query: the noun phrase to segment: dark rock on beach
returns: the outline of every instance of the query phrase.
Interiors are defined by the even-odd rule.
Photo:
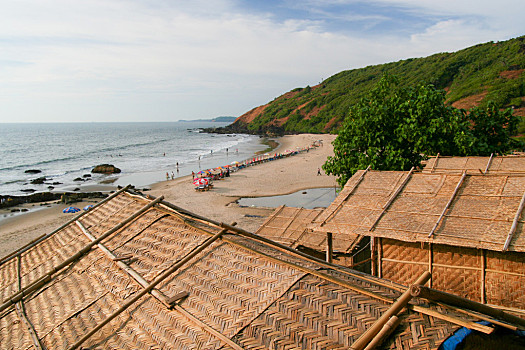
[[[85,174],[81,177],[86,178],[91,178],[91,174]]]
[[[106,195],[100,192],[92,192],[88,193],[63,193],[60,198],[61,203],[69,204],[81,201],[84,199],[89,198],[104,198],[108,195]]]
[[[43,171],[36,169],[29,169],[25,171],[25,173],[32,174],[42,173],[41,172]]]
[[[59,200],[63,203],[72,203],[80,201],[86,198],[105,198],[107,195],[101,192],[73,193],[67,192],[63,193],[41,192],[23,196],[4,196],[0,195],[0,208],[6,208],[15,206],[20,204],[29,203],[49,202],[52,201]]]
[[[82,181],[86,181],[82,178],[78,177],[76,178],[72,181],[77,181],[75,182]]]
[[[91,172],[94,173],[111,174],[115,173],[119,173],[122,171],[121,170],[113,165],[107,164],[103,164],[95,166]]]
[[[22,189],[19,191],[24,192],[30,193],[32,192],[36,192],[36,190],[34,189]]]

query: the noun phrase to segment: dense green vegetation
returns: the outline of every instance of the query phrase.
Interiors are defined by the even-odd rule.
[[[446,103],[451,104],[469,97],[476,97],[475,105],[486,108],[491,100],[501,108],[513,107],[517,109],[525,106],[525,75],[522,70],[525,69],[525,36],[502,42],[491,42],[474,46],[454,53],[440,53],[424,58],[417,58],[341,72],[327,79],[318,86],[294,89],[269,103],[261,114],[247,124],[237,121],[233,126],[233,130],[244,130],[255,133],[285,133],[308,132],[320,133],[325,132],[337,132],[353,106],[368,92],[374,87],[385,73],[397,76],[402,86],[416,86],[420,84],[432,84],[435,88],[447,90]],[[525,132],[525,124],[519,129]]]
[[[499,110],[493,102],[484,107],[475,107],[467,111],[445,105],[445,90],[436,90],[433,85],[418,84],[414,87],[400,86],[395,77],[385,75],[373,89],[351,108],[350,113],[334,142],[334,156],[329,157],[323,168],[327,173],[339,176],[338,180],[341,186],[359,169],[364,169],[368,166],[375,170],[405,170],[419,166],[426,155],[439,153],[446,156],[486,155],[506,153],[518,146],[518,142],[510,138],[516,131],[520,117],[513,116],[512,109]]]

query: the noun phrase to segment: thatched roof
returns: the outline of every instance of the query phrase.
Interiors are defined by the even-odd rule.
[[[301,347],[311,349],[346,349],[376,323],[406,288],[401,286],[350,270],[327,264],[244,231],[191,214],[166,202],[154,201],[132,193],[122,192],[0,261],[0,349],[68,349],[82,347],[101,349],[287,349]],[[461,325],[490,332],[492,328],[471,323],[479,318],[472,313],[463,313],[414,297],[407,310],[400,313],[400,323],[380,348],[435,348]]]
[[[461,157],[447,157],[439,156],[429,158],[425,166],[422,171],[429,173],[440,173],[444,172],[451,173],[457,173],[461,174],[464,171],[471,173],[495,174],[510,173],[525,173],[525,156],[521,155],[511,155],[509,156],[499,156],[483,157],[479,156]]]
[[[323,209],[307,209],[303,208],[287,207],[283,205],[275,209],[273,213],[268,217],[255,233],[259,235],[293,248],[303,246],[321,251],[325,248],[321,244],[324,237],[315,237],[311,232],[307,232],[307,227],[316,217],[322,213]]]
[[[311,227],[315,232],[333,232],[335,241],[339,240],[356,243],[363,235],[390,238],[408,242],[430,242],[458,246],[503,251],[507,250],[521,252],[525,252],[525,235],[523,223],[523,207],[525,196],[525,174],[487,175],[478,174],[420,173],[412,173],[404,171],[370,171],[360,170],[350,179],[334,202],[322,214],[317,217]],[[352,244],[345,243],[350,250]]]

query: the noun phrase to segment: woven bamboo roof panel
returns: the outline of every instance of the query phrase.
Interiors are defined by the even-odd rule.
[[[322,209],[309,209],[281,206],[274,211],[265,221],[255,233],[262,236],[294,248],[301,245],[316,249],[319,244],[312,239],[311,234],[305,234],[306,228],[316,217],[322,213]]]
[[[245,349],[275,349],[296,348],[297,344],[302,344],[304,349],[348,349],[357,338],[379,318],[388,306],[381,302],[365,296],[357,292],[347,290],[333,283],[327,283],[314,276],[309,275],[299,281],[236,337]],[[445,337],[456,329],[450,323],[416,313],[411,312],[403,317],[402,323],[396,330],[390,342],[383,344],[382,349],[411,349],[415,348],[432,349],[437,348]],[[345,277],[335,274],[339,277]]]
[[[0,349],[28,349],[35,348],[62,349],[72,348],[85,334],[92,334],[82,341],[82,346],[95,349],[268,349],[301,347],[331,349],[346,348],[374,323],[400,294],[401,286],[342,268],[335,271],[316,261],[302,257],[299,252],[282,248],[248,235],[239,235],[230,230],[217,239],[220,226],[156,205],[142,197],[124,192],[97,207],[38,243],[23,249],[0,264],[0,293],[3,303],[0,309]],[[451,310],[441,310],[435,305],[424,305],[426,314],[412,311],[403,314],[400,326],[382,348],[435,348],[459,326],[427,314],[439,313],[450,316]],[[302,211],[293,217],[310,222],[319,213]],[[169,270],[170,274],[158,283],[150,295],[143,289]],[[472,317],[453,313],[454,318],[468,323]],[[289,221],[290,233],[299,230]],[[168,300],[181,295],[174,305]],[[24,291],[24,296],[18,296],[18,290]],[[420,300],[413,303],[422,308]]]
[[[444,172],[451,173],[461,173],[466,170],[469,173],[485,173],[489,174],[500,173],[525,173],[525,157],[520,155],[512,155],[510,156],[478,157],[445,157],[441,156],[429,158],[426,165],[423,169],[423,172],[428,173],[440,173]]]
[[[431,242],[452,245],[501,251],[510,234],[509,251],[525,251],[525,235],[523,231],[523,214],[519,208],[525,193],[525,176],[519,174],[491,175],[471,174],[462,179],[462,174],[447,174],[413,173],[403,187],[401,180],[408,176],[407,172],[368,171],[357,186],[355,179],[363,175],[363,170],[354,175],[339,196],[345,200],[336,200],[308,227],[315,232],[333,232],[335,237],[346,236],[347,241],[356,240],[362,235],[366,235],[389,238],[405,241]],[[515,232],[511,230],[515,217],[519,214]]]

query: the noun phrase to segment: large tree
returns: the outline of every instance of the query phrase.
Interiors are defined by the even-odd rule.
[[[469,112],[445,105],[445,91],[436,89],[431,85],[421,84],[415,87],[400,87],[394,76],[384,76],[377,86],[357,104],[353,106],[334,142],[334,156],[329,157],[323,168],[327,173],[337,175],[340,185],[344,185],[354,172],[370,165],[374,170],[407,170],[414,166],[419,166],[425,156],[439,153],[443,155],[457,155],[503,153],[516,146],[509,138],[515,131],[519,119],[513,116],[511,111],[500,112],[492,103],[487,109],[475,108]]]

